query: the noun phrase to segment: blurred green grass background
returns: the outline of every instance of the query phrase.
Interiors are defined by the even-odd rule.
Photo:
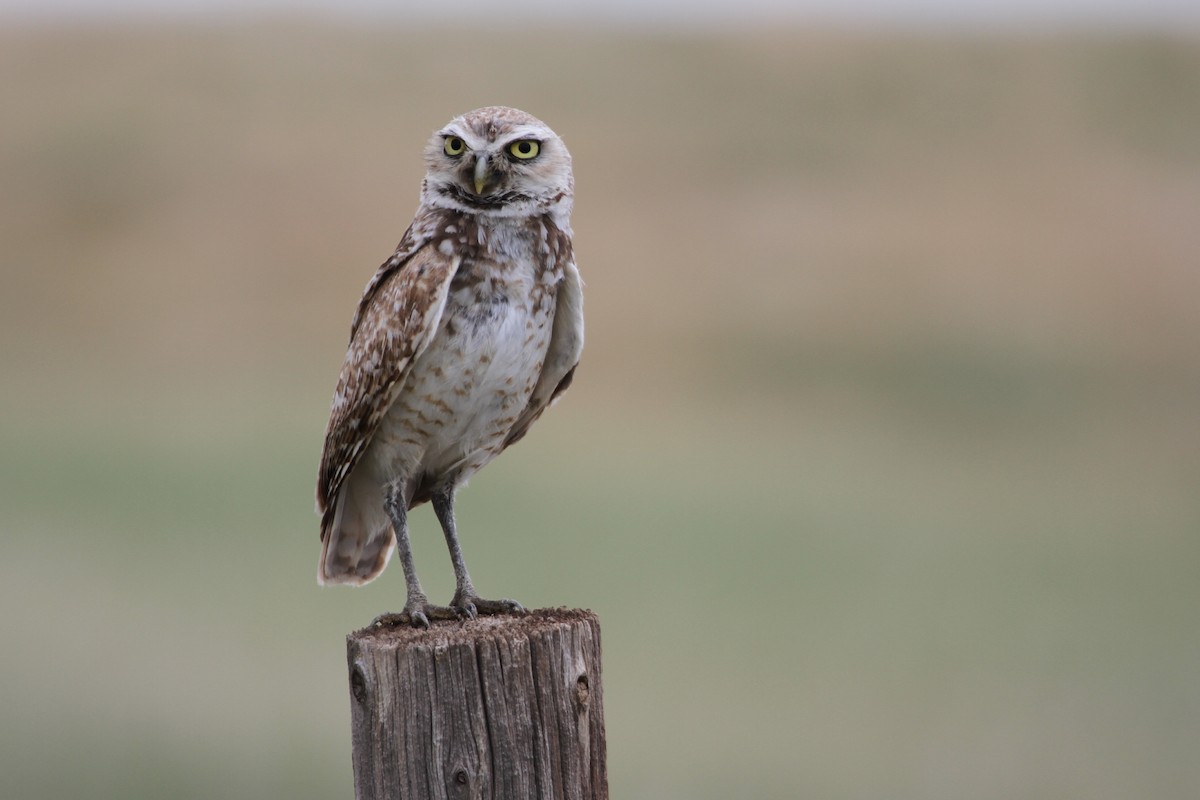
[[[682,35],[563,30],[474,32],[271,19],[252,24],[9,27],[0,33],[0,500],[4,554],[0,562],[0,797],[350,797],[351,786],[343,635],[404,598],[398,569],[363,590],[318,589],[312,487],[330,395],[361,286],[398,240],[415,207],[425,137],[453,115],[483,104],[516,104],[547,120],[572,147],[577,171],[576,247],[587,286],[588,346],[575,386],[557,408],[459,497],[464,547],[480,590],[540,605],[590,606],[603,620],[609,757],[614,798],[1190,798],[1200,791],[1200,253],[1200,39],[1189,35],[930,35],[811,29]],[[449,597],[453,581],[432,513],[415,515],[418,568],[432,595]]]

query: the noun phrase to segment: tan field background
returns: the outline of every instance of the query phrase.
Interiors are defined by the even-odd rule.
[[[587,285],[588,346],[573,389],[521,444],[476,478],[459,499],[464,547],[481,593],[597,610],[603,622],[610,778],[614,798],[1180,798],[1200,796],[1200,36],[1124,34],[874,34],[815,29],[688,35],[519,30],[474,32],[265,19],[250,25],[11,26],[0,32],[0,790],[2,798],[235,798],[352,796],[343,635],[404,601],[398,568],[363,590],[318,589],[312,488],[329,400],[358,293],[412,218],[426,136],[455,114],[483,104],[515,104],[549,121],[574,151],[577,181],[576,248]],[[435,598],[452,593],[451,571],[431,512],[414,514],[418,569]]]

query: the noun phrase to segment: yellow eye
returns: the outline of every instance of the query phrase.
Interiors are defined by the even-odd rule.
[[[455,136],[448,136],[444,142],[444,151],[446,155],[454,157],[462,155],[466,148],[464,141],[460,138]]]
[[[540,143],[535,140],[520,140],[509,145],[508,150],[511,155],[517,159],[524,160],[528,160],[532,159],[538,155],[540,151]]]

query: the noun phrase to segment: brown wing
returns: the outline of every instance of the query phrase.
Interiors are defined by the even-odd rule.
[[[583,348],[584,334],[582,280],[569,250],[567,250],[562,279],[557,288],[555,313],[549,346],[538,381],[527,405],[506,438],[505,447],[519,441],[543,412],[570,384]]]
[[[403,383],[415,359],[427,347],[440,323],[451,281],[461,259],[447,256],[428,243],[412,245],[411,228],[394,257],[382,265],[365,291],[353,323],[351,339],[334,394],[317,483],[317,510],[324,515],[322,530],[327,528],[340,488],[357,463]]]

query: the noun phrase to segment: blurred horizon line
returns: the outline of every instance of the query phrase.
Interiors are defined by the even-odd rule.
[[[960,4],[950,0],[721,0],[652,0],[617,0],[597,6],[574,7],[548,0],[527,0],[518,6],[497,4],[492,0],[459,0],[450,16],[443,4],[428,0],[410,0],[401,8],[384,0],[305,0],[296,4],[280,0],[181,0],[167,5],[151,0],[0,0],[0,21],[37,26],[183,22],[204,23],[243,22],[282,17],[305,21],[351,24],[408,24],[431,28],[465,24],[468,28],[585,27],[622,31],[639,28],[653,33],[672,30],[698,32],[753,31],[780,25],[947,32],[1134,31],[1200,34],[1200,4],[1183,0],[1150,0],[1142,3],[1107,0],[1017,0],[1007,3]]]

